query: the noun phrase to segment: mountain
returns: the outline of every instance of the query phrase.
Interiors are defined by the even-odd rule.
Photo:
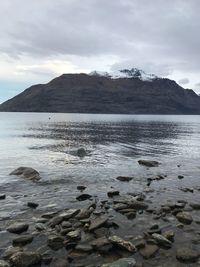
[[[0,111],[19,112],[50,112],[83,113],[106,113],[139,114],[200,114],[200,97],[193,91],[188,89],[184,89],[174,81],[169,79],[159,78],[154,75],[147,74],[141,70],[134,68],[130,70],[127,69],[111,73],[93,72],[89,74],[64,74],[54,79],[46,84],[40,84],[32,86],[13,98],[0,105]]]

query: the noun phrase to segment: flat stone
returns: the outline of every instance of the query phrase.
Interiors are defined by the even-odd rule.
[[[110,242],[107,238],[103,236],[104,237],[101,237],[91,241],[90,244],[93,248],[97,249],[97,250],[102,247],[110,244]]]
[[[68,259],[54,258],[51,263],[50,266],[51,267],[68,267],[69,265],[68,261],[66,260]]]
[[[0,194],[0,200],[4,200],[6,197],[6,195],[4,194]]]
[[[80,186],[77,186],[77,189],[81,191],[85,190],[87,187],[82,185],[78,185]]]
[[[6,260],[9,260],[12,255],[18,252],[22,252],[24,250],[20,247],[16,247],[10,246],[7,248],[6,249],[3,254],[2,257],[3,258]]]
[[[132,240],[133,245],[138,249],[140,249],[144,247],[145,247],[145,241],[143,237],[142,236],[138,236]]]
[[[40,205],[39,204],[34,202],[28,202],[27,205],[28,207],[36,209],[34,208],[36,208]]]
[[[196,251],[192,249],[188,248],[178,248],[176,254],[176,258],[180,261],[188,263],[196,262],[197,261],[199,257],[199,253]]]
[[[163,236],[159,234],[154,233],[153,235],[152,233],[153,240],[154,238],[157,242],[159,246],[160,245],[163,246],[167,248],[171,248],[172,246],[171,240],[170,242],[167,238],[166,238]]]
[[[116,179],[123,182],[128,182],[132,180],[134,178],[132,177],[120,176],[119,175]]]
[[[143,165],[147,167],[157,167],[160,163],[158,161],[148,160],[140,160],[137,162],[141,165]]]
[[[37,223],[35,226],[36,230],[41,231],[46,230],[47,227],[42,223]]]
[[[47,243],[50,248],[54,250],[57,250],[61,249],[64,245],[64,238],[58,235],[53,234],[53,235],[48,236],[48,238]]]
[[[11,233],[19,234],[28,230],[29,226],[28,224],[24,223],[23,223],[18,222],[14,223],[7,228],[7,231]]]
[[[104,264],[100,267],[132,267],[136,266],[136,262],[134,258],[122,258],[116,261],[111,263]]]
[[[80,209],[70,209],[66,211],[65,211],[59,215],[59,216],[63,218],[63,220],[67,220],[77,215],[80,211]]]
[[[108,238],[109,241],[113,243],[113,244],[118,246],[133,253],[136,252],[136,247],[129,241],[127,241],[118,236],[112,236]]]
[[[103,217],[99,217],[91,221],[91,223],[89,227],[89,231],[93,231],[98,228],[105,224],[108,220],[108,218],[106,217],[101,216]]]
[[[186,224],[191,224],[193,220],[192,215],[191,217],[190,213],[186,212],[179,212],[178,214],[177,212],[176,218],[177,218],[179,222]]]
[[[13,240],[13,246],[23,246],[27,244],[32,242],[33,238],[33,236],[29,234],[25,235],[23,235],[18,237],[14,239]]]
[[[115,190],[107,192],[108,197],[113,198],[111,197],[115,196],[119,195],[119,191]]]
[[[82,194],[77,197],[75,198],[79,201],[84,201],[92,198],[92,196],[88,194]]]
[[[148,259],[152,257],[156,254],[159,249],[160,248],[156,245],[146,245],[145,247],[139,250],[139,253],[146,259]]]
[[[59,216],[57,216],[53,218],[49,221],[48,225],[52,228],[53,228],[58,225],[62,223],[63,219],[63,217]]]
[[[36,181],[41,179],[39,172],[34,169],[30,167],[20,167],[16,169],[12,172],[9,174],[12,175],[21,176],[22,177],[29,180]]]
[[[28,252],[18,252],[11,256],[10,261],[13,266],[18,267],[30,267],[41,263],[41,257],[39,253],[27,251]]]

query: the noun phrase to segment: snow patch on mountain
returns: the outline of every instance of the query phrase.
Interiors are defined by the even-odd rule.
[[[143,81],[151,81],[159,77],[155,76],[157,75],[152,74],[148,74],[146,73],[142,70],[135,68],[131,68],[133,69],[125,69],[117,71],[113,71],[109,73],[107,72],[96,71],[92,71],[89,75],[94,76],[100,76],[107,77],[112,79],[127,78],[137,78]]]

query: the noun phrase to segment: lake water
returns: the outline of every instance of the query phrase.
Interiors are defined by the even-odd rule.
[[[80,193],[77,189],[77,185],[83,185],[87,186],[86,192],[101,200],[107,198],[107,192],[112,189],[119,190],[121,194],[146,192],[146,201],[150,203],[151,207],[156,208],[163,203],[183,199],[189,202],[200,202],[200,116],[174,116],[144,115],[109,115],[75,114],[21,113],[0,113],[0,193],[6,193],[6,200],[1,200],[0,211],[1,228],[5,228],[6,221],[16,217],[31,220],[44,212],[77,206],[76,198]],[[119,221],[124,222],[124,228],[119,228],[119,235],[142,233],[149,224],[149,217],[145,214],[136,218],[133,230],[133,222],[125,221],[120,216]],[[41,179],[37,184],[15,176],[10,176],[9,173],[19,166],[26,166],[33,167],[41,173]],[[161,163],[159,167],[147,168],[138,164],[139,159],[157,160]],[[4,248],[9,245],[11,241],[4,232],[1,232],[1,240],[0,247]],[[158,175],[166,176],[163,180],[153,182],[147,188],[147,178]],[[184,235],[179,233],[175,245],[176,246],[188,241],[187,231]],[[35,212],[27,208],[27,201],[39,202],[39,206]],[[132,176],[133,180],[127,183],[116,181],[116,176]],[[84,148],[87,153],[85,157],[81,158],[77,155],[78,148]],[[193,212],[193,218],[200,221],[199,212]],[[194,192],[183,192],[181,188],[193,188]],[[174,250],[170,253],[171,261],[175,261],[175,255]],[[154,267],[156,259],[148,264]],[[178,175],[183,175],[184,179],[178,179]],[[177,222],[173,217],[174,228]],[[168,227],[167,221],[162,227]],[[116,221],[118,215],[114,214]],[[35,242],[33,246],[39,246]]]

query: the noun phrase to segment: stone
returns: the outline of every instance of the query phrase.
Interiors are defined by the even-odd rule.
[[[71,228],[72,227],[72,223],[71,223],[68,221],[63,221],[61,225],[63,229],[64,227],[64,229],[67,228]]]
[[[127,241],[118,236],[112,236],[108,238],[109,241],[113,243],[113,244],[118,246],[128,251],[133,253],[136,252],[136,247],[129,241]]]
[[[34,209],[38,207],[40,205],[38,203],[30,202],[28,202],[27,205],[28,207],[33,208],[34,208]]]
[[[172,242],[174,241],[174,238],[175,234],[173,230],[169,230],[165,232],[164,231],[163,236]]]
[[[56,215],[57,215],[58,212],[54,211],[50,212],[48,212],[44,214],[41,216],[43,218],[39,219],[40,221],[38,222],[42,222],[41,219],[42,221],[43,219],[43,223],[47,222],[47,218],[48,219],[51,219],[52,218]],[[46,220],[46,221],[44,220],[45,218]]]
[[[26,252],[18,252],[11,256],[10,261],[13,266],[18,267],[32,267],[34,265],[40,264],[41,262],[41,256],[40,254],[35,252],[28,251]]]
[[[153,233],[155,234],[152,234],[153,239],[155,239],[158,245],[159,245],[163,246],[167,248],[171,248],[172,246],[171,240],[170,242],[167,238],[166,238],[163,236],[159,234]]]
[[[14,239],[13,240],[13,246],[23,246],[27,244],[32,242],[33,238],[33,236],[29,234],[25,234],[27,235],[23,235],[18,237]]]
[[[120,176],[119,175],[116,179],[123,182],[128,182],[132,180],[134,178],[132,177]]]
[[[89,218],[94,209],[91,207],[92,208],[87,209],[89,208],[85,208],[81,209],[78,215],[76,215],[76,218],[80,220]]]
[[[113,198],[111,197],[115,196],[119,195],[119,191],[116,190],[114,191],[115,190],[107,192],[108,197]]]
[[[159,249],[160,248],[156,245],[146,245],[145,247],[139,250],[140,255],[141,254],[143,258],[148,259],[152,257],[156,254]]]
[[[197,261],[199,257],[199,253],[195,250],[188,248],[178,248],[176,252],[176,258],[180,261],[188,263],[196,262]]]
[[[37,181],[41,179],[39,172],[32,168],[28,167],[20,167],[14,170],[14,171],[9,174],[11,175],[15,175],[20,176],[26,179],[34,181]]]
[[[195,210],[200,210],[200,203],[191,203],[189,204],[190,206],[191,207]]]
[[[178,214],[177,212],[176,218],[177,218],[179,222],[186,224],[191,224],[193,220],[192,216],[187,212],[179,212]]]
[[[0,260],[0,267],[10,267],[9,263],[3,260]]]
[[[63,220],[67,220],[71,218],[76,216],[80,211],[80,209],[69,209],[69,210],[62,212],[59,216],[63,218]]]
[[[178,179],[183,179],[185,177],[182,175],[178,175]]]
[[[7,248],[6,249],[3,254],[3,258],[6,260],[9,260],[12,255],[18,252],[21,252],[23,249],[20,247],[16,247],[10,246]]]
[[[127,218],[127,219],[131,220],[135,218],[136,218],[136,212],[127,212],[129,213],[125,213],[125,215]]]
[[[71,231],[66,234],[67,238],[69,238],[71,240],[77,240],[81,239],[81,234],[80,230],[74,230],[76,231]]]
[[[143,165],[147,167],[157,167],[160,163],[158,161],[148,160],[140,160],[137,162],[141,165]]]
[[[85,244],[78,244],[75,248],[76,250],[86,252],[91,252],[93,249],[91,245]]]
[[[82,185],[78,185],[80,186],[77,186],[77,190],[82,191],[84,191],[87,187]]]
[[[19,234],[28,230],[29,226],[28,224],[24,223],[19,223],[21,222],[17,223],[18,222],[11,224],[7,229],[8,232],[12,233]]]
[[[104,225],[108,220],[109,219],[105,216],[101,216],[103,217],[99,217],[97,218],[92,220],[90,225],[89,227],[89,231],[93,231],[98,228]]]
[[[96,239],[91,241],[90,244],[94,249],[99,250],[101,248],[110,244],[110,241],[104,236],[102,237],[100,237]]]
[[[136,262],[134,258],[122,258],[118,260],[111,263],[104,264],[100,267],[132,267],[136,266]]]
[[[51,263],[50,266],[51,267],[68,267],[69,265],[67,259],[62,259],[64,258],[60,259],[62,258],[54,258]]]
[[[49,236],[48,237],[47,243],[50,248],[54,250],[58,250],[62,248],[64,245],[64,239],[63,237],[58,235],[53,234]]]
[[[35,226],[36,230],[41,231],[46,230],[47,227],[42,223],[37,223]]]
[[[87,153],[85,149],[83,148],[79,148],[77,151],[77,156],[81,158],[86,156]]]
[[[62,223],[63,219],[63,217],[59,216],[57,216],[53,218],[49,221],[48,225],[52,228],[54,228],[58,225]]]
[[[84,201],[92,198],[92,196],[88,194],[82,194],[77,197],[75,198],[79,201]]]
[[[137,237],[132,240],[131,240],[133,244],[137,249],[141,249],[141,248],[145,247],[145,241],[143,237],[141,236],[137,236]]]
[[[0,194],[0,200],[4,200],[6,197],[6,195],[4,194]]]

